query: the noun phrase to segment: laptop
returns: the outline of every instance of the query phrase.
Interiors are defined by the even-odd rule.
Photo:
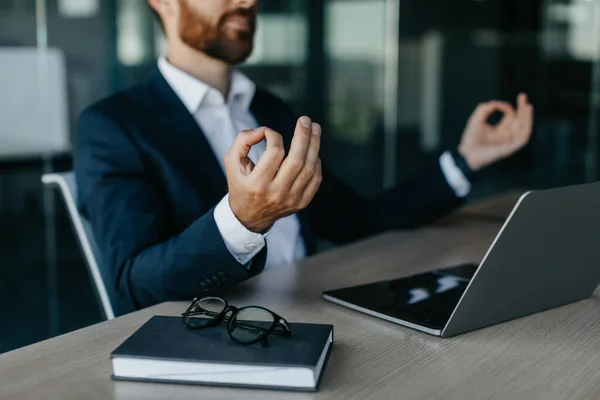
[[[585,299],[592,295],[600,280],[600,182],[547,190],[527,192],[521,196],[479,265],[467,264],[411,276],[323,292],[324,299],[355,310],[436,336],[449,337]]]

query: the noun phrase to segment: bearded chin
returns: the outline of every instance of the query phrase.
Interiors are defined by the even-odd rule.
[[[211,42],[207,41],[201,49],[196,49],[211,57],[223,61],[231,65],[237,65],[243,63],[251,55],[253,48],[253,41],[251,37],[247,39],[239,39],[234,42],[232,42],[225,40],[216,40]]]
[[[224,15],[218,23],[213,26],[194,13],[188,6],[186,1],[181,1],[182,6],[180,24],[180,37],[183,43],[192,48],[207,55],[212,58],[220,60],[231,65],[236,65],[242,63],[249,57],[253,50],[254,26],[252,27],[251,32],[235,32],[224,28],[224,24],[228,16]],[[238,13],[246,16],[255,18],[251,11],[238,11]]]
[[[251,55],[253,48],[253,33],[235,33],[232,38],[226,34],[229,32],[218,31],[208,32],[202,28],[200,24],[189,23],[183,25],[180,35],[182,42],[190,47],[207,55],[212,58],[220,60],[231,65],[236,65],[245,61]]]

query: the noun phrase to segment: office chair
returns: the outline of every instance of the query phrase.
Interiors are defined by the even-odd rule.
[[[115,317],[109,294],[99,267],[99,250],[96,245],[91,228],[90,224],[79,212],[76,205],[77,199],[77,183],[76,183],[74,174],[71,170],[70,172],[46,174],[42,176],[41,181],[48,187],[57,187],[62,195],[63,199],[65,203],[79,243],[87,263],[88,268],[93,281],[100,304],[106,318],[109,320]]]

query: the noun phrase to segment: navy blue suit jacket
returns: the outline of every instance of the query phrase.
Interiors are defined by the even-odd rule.
[[[89,219],[102,257],[101,266],[116,313],[121,314],[168,300],[189,300],[195,296],[218,292],[261,272],[265,263],[267,247],[255,257],[249,270],[240,265],[228,251],[215,223],[213,213],[214,207],[227,192],[226,179],[209,145],[195,120],[156,68],[148,80],[98,103],[83,112],[79,121],[76,144],[75,171],[79,189],[79,207],[82,214]],[[302,235],[309,255],[315,251],[315,234],[341,245],[389,229],[413,228],[433,220],[450,211],[460,204],[436,163],[431,164],[414,177],[391,190],[372,198],[364,198],[325,170],[321,188],[308,208],[299,214]],[[282,101],[258,88],[250,108],[257,121],[281,133],[289,147],[297,117]]]

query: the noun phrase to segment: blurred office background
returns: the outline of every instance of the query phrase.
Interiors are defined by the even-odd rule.
[[[443,149],[457,145],[468,116],[480,100],[501,99],[513,102],[518,91],[527,91],[536,107],[536,126],[531,144],[513,159],[488,169],[470,197],[475,200],[513,188],[539,188],[597,180],[600,164],[598,156],[600,65],[600,0],[261,0],[255,52],[243,69],[252,79],[289,101],[299,113],[306,113],[325,126],[323,156],[338,175],[364,193],[375,193],[401,179]],[[144,78],[164,51],[164,40],[144,0],[0,0],[0,353],[100,321],[102,317],[85,264],[60,197],[42,187],[40,177],[43,172],[71,170],[71,145],[78,113],[92,102]]]

